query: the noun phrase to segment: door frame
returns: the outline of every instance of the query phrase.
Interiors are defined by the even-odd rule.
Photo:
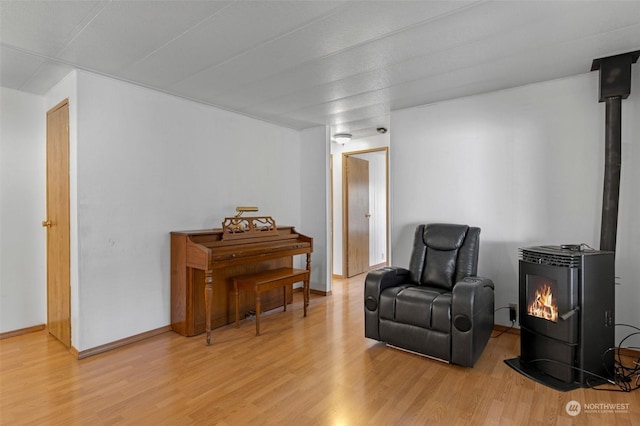
[[[347,210],[348,202],[347,197],[348,193],[347,188],[347,157],[352,156],[376,152],[384,152],[385,156],[385,199],[386,219],[385,224],[386,254],[386,261],[382,264],[388,264],[390,255],[389,226],[389,147],[380,147],[342,153],[342,272],[341,277],[347,277],[348,251],[348,222],[348,214]],[[368,268],[372,269],[381,265],[374,265]]]

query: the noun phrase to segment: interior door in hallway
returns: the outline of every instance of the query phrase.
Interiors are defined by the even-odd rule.
[[[368,271],[369,267],[369,220],[370,216],[369,207],[369,162],[352,156],[346,156],[346,232],[346,276],[351,277]]]
[[[69,109],[68,100],[65,100],[47,112],[47,169],[46,173],[47,179],[46,187],[47,199],[47,219],[42,224],[47,230],[46,254],[47,258],[47,324],[49,333],[58,339],[67,347],[71,347],[70,298],[70,208],[69,185]]]

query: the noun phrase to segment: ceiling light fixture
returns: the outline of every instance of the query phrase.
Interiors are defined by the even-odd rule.
[[[352,135],[347,133],[340,133],[334,135],[334,141],[343,145],[351,141]]]

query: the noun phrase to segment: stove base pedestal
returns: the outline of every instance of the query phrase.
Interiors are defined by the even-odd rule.
[[[571,383],[567,383],[561,380],[555,378],[533,367],[522,362],[518,356],[517,358],[509,359],[504,361],[506,364],[518,372],[531,379],[539,383],[558,391],[564,392],[576,389],[582,387],[579,383],[575,382]]]

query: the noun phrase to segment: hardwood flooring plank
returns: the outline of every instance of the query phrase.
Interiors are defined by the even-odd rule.
[[[525,378],[502,362],[519,354],[519,335],[507,333],[491,340],[474,368],[462,368],[392,348],[364,337],[362,298],[364,275],[346,280],[335,280],[331,296],[312,295],[307,318],[302,318],[302,294],[298,291],[286,312],[276,309],[264,313],[261,319],[261,336],[255,336],[255,323],[250,319],[242,320],[238,329],[231,325],[214,330],[211,346],[206,346],[204,336],[185,337],[169,331],[116,349],[79,360],[72,357],[64,346],[44,331],[3,339],[0,343],[0,425],[180,425],[203,424],[235,425],[252,424],[281,425],[394,425],[640,425],[640,391],[632,393],[602,392],[590,389],[558,392]],[[615,403],[628,405],[628,409],[615,413],[592,412],[570,417],[564,408],[571,399],[583,404]]]

